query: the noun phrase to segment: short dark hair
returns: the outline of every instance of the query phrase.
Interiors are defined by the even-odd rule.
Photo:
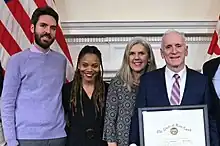
[[[35,27],[36,25],[36,24],[38,21],[40,16],[43,15],[49,15],[53,17],[56,21],[57,25],[58,23],[59,17],[56,11],[50,7],[48,6],[44,6],[46,7],[40,7],[35,10],[32,15],[31,22]]]

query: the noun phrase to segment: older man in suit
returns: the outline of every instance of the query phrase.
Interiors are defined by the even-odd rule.
[[[214,111],[214,115],[217,120],[217,126],[219,134],[220,132],[220,65],[219,67],[220,61],[220,57],[218,57],[210,60],[204,63],[203,68],[203,74],[207,76],[208,77],[209,87],[211,92],[212,104]]]
[[[181,33],[173,30],[174,31],[168,31],[164,34],[162,38],[161,51],[161,57],[166,61],[166,66],[157,70],[147,73],[142,76],[136,101],[136,107],[132,118],[132,122],[130,132],[130,146],[139,145],[138,115],[137,110],[138,108],[149,107],[172,106],[173,105],[196,105],[205,104],[210,105],[210,95],[208,85],[208,81],[206,77],[198,72],[188,68],[185,64],[185,58],[188,54],[188,47],[186,44],[185,36]],[[219,146],[218,140],[215,120],[210,117],[211,133],[211,142],[213,146]]]

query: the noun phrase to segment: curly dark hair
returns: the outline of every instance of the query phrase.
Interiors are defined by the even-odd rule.
[[[35,27],[38,21],[40,16],[43,15],[49,15],[53,17],[56,21],[57,25],[58,24],[59,18],[58,13],[52,8],[48,6],[44,6],[46,7],[40,7],[35,10],[32,15],[31,20],[31,22]]]

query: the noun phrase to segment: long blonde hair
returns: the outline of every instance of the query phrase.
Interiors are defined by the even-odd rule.
[[[143,45],[146,50],[148,54],[148,63],[145,68],[144,71],[144,72],[148,72],[156,69],[155,57],[154,56],[151,45],[148,42],[141,38],[137,37],[129,41],[127,45],[124,53],[124,57],[123,58],[121,67],[118,72],[117,75],[118,76],[121,78],[124,83],[128,88],[129,91],[131,91],[131,87],[133,87],[134,79],[132,73],[132,69],[130,68],[129,61],[129,54],[131,49],[134,45],[139,44]]]

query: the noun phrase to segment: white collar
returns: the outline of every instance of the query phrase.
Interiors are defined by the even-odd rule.
[[[171,79],[172,81],[174,74],[178,74],[180,77],[180,81],[182,79],[185,74],[186,76],[186,66],[184,66],[184,68],[180,71],[177,73],[171,70],[166,66],[165,69],[165,73],[170,81]]]

